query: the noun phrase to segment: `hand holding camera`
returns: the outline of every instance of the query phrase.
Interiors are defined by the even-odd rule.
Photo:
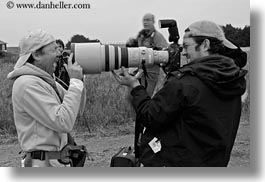
[[[124,67],[121,68],[121,73],[118,75],[114,73],[116,72],[113,72],[113,74],[115,78],[118,82],[119,84],[129,86],[127,87],[133,88],[139,85],[140,85],[137,75],[133,76],[134,75],[129,74],[128,70]]]
[[[83,70],[81,66],[76,62],[73,64],[72,61],[73,57],[73,53],[72,52],[68,58],[68,64],[64,64],[64,66],[68,73],[70,78],[75,78],[81,80],[83,79]]]

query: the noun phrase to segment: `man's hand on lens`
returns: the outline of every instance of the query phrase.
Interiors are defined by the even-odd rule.
[[[73,64],[72,63],[73,53],[71,53],[68,59],[68,64],[64,64],[65,67],[68,73],[70,78],[75,78],[81,80],[83,79],[83,70],[81,66],[76,62]]]
[[[123,67],[121,69],[121,73],[120,75],[114,74],[113,74],[115,78],[118,82],[119,84],[124,85],[125,85],[131,88],[135,88],[136,86],[140,85],[139,80],[138,82],[138,78],[137,76],[133,76],[129,74],[127,69]]]

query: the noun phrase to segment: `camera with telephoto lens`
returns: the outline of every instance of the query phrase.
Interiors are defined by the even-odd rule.
[[[110,45],[104,45],[100,43],[71,43],[71,51],[73,54],[73,62],[77,61],[79,65],[83,68],[83,74],[93,74],[97,73],[106,72],[119,69],[123,66],[127,68],[132,67],[142,67],[143,64],[147,67],[155,64],[159,64],[164,63],[165,65],[168,61],[168,51],[158,51],[151,48],[141,47],[129,48]]]
[[[175,20],[160,20],[159,23],[161,28],[166,28],[167,26],[170,35],[168,40],[173,43],[165,50],[155,50],[151,48],[143,47],[131,47],[131,48],[108,45],[101,44],[100,42],[78,43],[71,43],[71,51],[67,54],[73,53],[73,57],[72,62],[77,61],[79,65],[83,68],[83,74],[94,74],[116,70],[121,68],[122,66],[127,68],[131,67],[135,67],[142,68],[143,66],[147,67],[151,66],[155,64],[159,65],[163,65],[163,69],[168,72],[179,68],[180,64],[180,55],[181,49],[178,43],[179,36],[178,31],[177,25]],[[66,57],[63,56],[64,61]]]

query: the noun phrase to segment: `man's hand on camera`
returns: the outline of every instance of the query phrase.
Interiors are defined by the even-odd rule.
[[[83,79],[83,70],[81,66],[76,62],[73,64],[72,63],[73,53],[71,53],[68,59],[68,64],[64,64],[65,67],[67,71],[70,78],[75,78],[81,80]]]
[[[120,75],[114,74],[115,79],[117,80],[119,84],[124,85],[125,85],[131,88],[135,88],[136,86],[140,85],[140,84],[137,77],[135,76],[133,76],[129,74],[127,69],[123,67],[121,69],[121,73]]]

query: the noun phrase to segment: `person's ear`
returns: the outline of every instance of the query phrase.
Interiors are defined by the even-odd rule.
[[[39,61],[40,60],[40,56],[41,56],[40,52],[35,51],[35,52],[32,53],[32,55],[34,59],[34,60]]]
[[[202,44],[202,48],[206,51],[208,51],[210,48],[210,40],[209,39],[205,39]]]

